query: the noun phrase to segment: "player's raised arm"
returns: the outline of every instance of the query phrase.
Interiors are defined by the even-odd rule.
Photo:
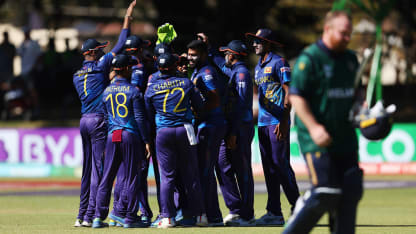
[[[113,54],[114,55],[120,52],[126,40],[126,39],[130,34],[130,26],[133,19],[132,15],[133,11],[134,8],[136,4],[136,0],[135,0],[133,1],[132,1],[127,9],[124,19],[122,31],[121,32],[117,43],[111,51]]]

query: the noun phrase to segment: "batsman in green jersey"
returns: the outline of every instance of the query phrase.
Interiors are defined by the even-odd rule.
[[[321,39],[304,50],[299,57],[293,69],[289,98],[296,112],[296,124],[298,128],[298,136],[301,150],[307,164],[312,187],[304,196],[298,199],[293,215],[289,220],[283,233],[309,233],[325,212],[329,212],[331,233],[354,233],[357,207],[363,191],[362,183],[362,172],[358,164],[358,142],[354,127],[349,119],[349,113],[353,105],[355,97],[354,79],[359,66],[356,56],[347,46],[350,40],[352,30],[351,17],[343,11],[332,11],[327,14],[324,23],[324,31]]]

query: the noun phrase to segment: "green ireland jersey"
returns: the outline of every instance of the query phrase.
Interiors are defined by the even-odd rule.
[[[311,152],[318,152],[341,153],[356,152],[358,149],[357,135],[351,121],[349,119],[349,113],[353,105],[355,93],[354,86],[354,80],[358,67],[358,63],[355,52],[348,50],[340,54],[336,54],[327,48],[322,41],[318,42],[307,47],[301,54],[295,64],[292,75],[292,81],[290,85],[290,93],[301,96],[306,100],[310,107],[312,113],[318,122],[325,126],[333,141],[328,147],[322,148],[316,145],[311,138],[307,129],[297,116],[295,122],[298,129],[298,139],[302,153]]]

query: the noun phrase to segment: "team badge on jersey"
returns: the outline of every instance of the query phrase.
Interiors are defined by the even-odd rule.
[[[298,66],[299,70],[301,70],[301,71],[305,69],[305,65],[306,66],[304,62],[300,62]]]
[[[290,72],[291,71],[290,67],[281,67],[280,69],[281,73]]]
[[[324,65],[324,72],[327,79],[328,77],[328,79],[332,77],[333,71],[332,66],[328,65]]]
[[[272,67],[265,67],[264,72],[265,74],[269,74],[272,73]]]

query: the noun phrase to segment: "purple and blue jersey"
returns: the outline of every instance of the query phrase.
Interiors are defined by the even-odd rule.
[[[209,110],[205,110],[206,112],[206,118],[202,119],[201,123],[198,128],[201,128],[210,125],[221,125],[226,123],[225,119],[225,115],[223,109],[226,101],[226,80],[221,78],[217,72],[214,67],[213,67],[207,63],[199,69],[195,69],[191,77],[191,80],[195,85],[201,93],[203,97],[205,102],[209,101],[211,100],[207,100],[209,91],[216,90],[219,97],[219,102],[217,106]]]
[[[289,64],[280,56],[270,52],[264,62],[262,63],[260,58],[255,70],[255,82],[258,87],[259,103],[258,126],[266,126],[278,124],[283,113],[284,105],[285,92],[282,85],[291,81],[291,70]]]
[[[143,63],[134,56],[131,56],[135,59],[139,61],[140,62],[136,65],[132,67],[131,83],[139,88],[142,93],[144,94],[146,89],[149,75],[150,75],[148,70]]]
[[[231,132],[235,133],[242,122],[243,123],[248,123],[252,122],[253,118],[252,103],[253,105],[253,82],[250,75],[249,71],[245,63],[240,60],[231,67],[225,66],[225,59],[218,55],[214,55],[213,60],[216,64],[223,72],[223,73],[229,77],[228,84],[228,98],[226,112],[228,122],[231,126],[230,127]]]
[[[73,76],[73,83],[81,101],[81,114],[94,113],[100,113],[104,114],[103,108],[103,104],[101,101],[101,97],[104,90],[108,85],[110,83],[109,79],[109,75],[111,66],[111,62],[113,58],[113,54],[116,54],[120,52],[124,43],[126,39],[130,33],[130,29],[123,29],[121,32],[117,43],[110,53],[108,53],[103,56],[97,61],[90,61],[84,60],[82,68],[76,72]]]
[[[143,96],[138,88],[130,83],[127,79],[117,76],[112,80],[111,84],[107,87],[103,93],[102,101],[104,105],[105,112],[107,116],[109,126],[108,130],[110,134],[115,130],[122,129],[134,134],[145,142],[149,142],[148,130],[146,124],[146,117]]]
[[[104,113],[103,109],[103,105],[101,101],[101,96],[104,89],[108,86],[109,82],[109,74],[111,66],[111,62],[114,57],[112,53],[108,53],[101,57],[99,61],[89,61],[85,60],[81,69],[76,72],[73,77],[73,81],[75,88],[77,91],[82,104],[81,111],[82,114],[93,113]]]
[[[202,109],[203,102],[199,92],[195,88],[193,84],[189,79],[185,78],[174,77],[170,75],[164,75],[160,73],[154,73],[151,77],[145,95],[145,100],[147,112],[149,116],[149,119],[154,119],[157,129],[182,125],[186,123],[192,123],[193,116],[191,107],[198,111]]]

